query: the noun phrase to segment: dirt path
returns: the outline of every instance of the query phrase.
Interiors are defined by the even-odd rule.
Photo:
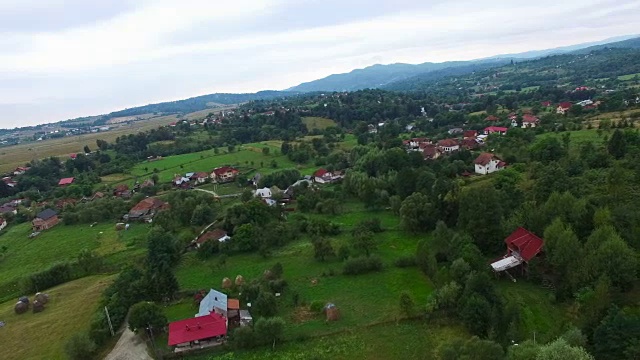
[[[127,328],[126,328],[111,353],[105,357],[105,360],[150,360],[154,359],[149,355],[145,342],[142,339]]]

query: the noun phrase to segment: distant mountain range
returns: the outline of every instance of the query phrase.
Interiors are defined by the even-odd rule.
[[[523,53],[499,55],[488,58],[468,61],[457,61],[438,63],[406,64],[400,63],[385,65],[379,64],[341,74],[334,74],[324,78],[301,84],[286,90],[303,92],[322,91],[352,91],[367,88],[379,88],[417,76],[425,76],[434,78],[456,75],[462,75],[492,67],[499,66],[511,61],[528,60],[552,55],[582,51],[588,52],[604,47],[640,47],[640,39],[636,35],[612,38],[601,41],[543,50],[528,51]]]

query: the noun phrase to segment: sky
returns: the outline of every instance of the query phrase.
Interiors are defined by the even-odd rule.
[[[453,0],[117,0],[101,1],[70,0],[0,0],[0,129],[59,121],[76,117],[102,114],[130,107],[218,92],[252,92],[269,89],[285,89],[307,81],[375,64],[436,62],[472,59],[577,44],[637,33],[640,28],[640,1],[614,0],[461,1]]]

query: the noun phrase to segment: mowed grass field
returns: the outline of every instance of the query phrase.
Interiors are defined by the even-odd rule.
[[[91,276],[64,284],[46,291],[49,295],[49,302],[43,312],[34,314],[30,311],[20,315],[15,314],[13,309],[17,299],[0,304],[0,321],[5,322],[5,326],[0,329],[0,343],[2,347],[0,358],[7,360],[48,359],[65,359],[64,345],[71,336],[86,329],[93,314],[104,289],[113,281],[114,276]],[[33,301],[33,295],[29,298]]]
[[[397,229],[398,218],[387,211],[374,212],[366,211],[358,204],[349,204],[344,214],[338,217],[344,233],[331,238],[334,250],[350,241],[349,229],[360,220],[379,217],[386,231],[375,236],[378,246],[376,252],[384,262],[384,269],[378,272],[353,276],[342,275],[343,263],[336,259],[320,262],[313,258],[314,251],[310,239],[306,236],[282,248],[274,250],[272,255],[266,259],[257,254],[246,254],[230,256],[222,269],[217,266],[217,256],[204,262],[191,253],[185,255],[176,271],[176,276],[182,289],[197,289],[220,288],[223,277],[235,278],[239,274],[248,280],[261,277],[264,271],[278,262],[282,264],[284,269],[283,277],[289,285],[279,300],[279,315],[287,321],[286,336],[290,339],[300,336],[315,336],[353,330],[383,322],[394,321],[400,318],[399,303],[400,294],[405,291],[409,293],[417,304],[425,304],[434,284],[416,267],[398,268],[392,264],[397,258],[415,254],[416,244],[423,236],[411,235]],[[301,307],[295,308],[291,296],[295,293],[299,294],[300,300],[308,304],[314,301],[335,303],[341,310],[341,320],[328,324],[322,315],[301,316]],[[174,319],[192,317],[196,308],[187,299],[166,309],[168,317]]]
[[[540,138],[555,137],[561,140],[563,134],[570,133],[570,142],[569,144],[571,151],[579,149],[580,145],[589,142],[593,142],[596,146],[600,145],[604,143],[605,136],[609,138],[614,130],[607,131],[603,131],[599,133],[597,129],[583,129],[583,130],[560,132],[552,132],[544,133],[537,136]]]
[[[283,169],[295,168],[304,174],[311,174],[317,167],[312,164],[302,165],[296,164],[280,153],[280,141],[268,141],[261,143],[255,143],[240,145],[234,152],[228,153],[226,148],[221,148],[219,154],[215,154],[213,150],[181,155],[170,156],[157,161],[140,163],[131,170],[131,175],[137,177],[150,177],[157,168],[160,182],[170,182],[178,174],[184,174],[190,172],[209,172],[217,167],[227,165],[238,167],[243,171],[254,169],[262,174],[266,174]],[[269,148],[270,155],[266,155],[261,152],[264,147]],[[272,160],[278,164],[275,168],[271,166]]]
[[[47,268],[57,262],[74,260],[83,249],[95,251],[98,255],[108,257],[122,254],[128,257],[138,253],[144,252],[145,235],[149,228],[147,224],[133,224],[128,231],[116,232],[114,223],[104,223],[91,227],[87,224],[68,226],[61,224],[49,230],[43,232],[36,237],[29,240],[28,236],[31,232],[31,223],[25,223],[9,227],[0,237],[0,246],[6,246],[8,250],[4,258],[0,260],[0,299],[18,296],[20,295],[20,279]]]
[[[635,73],[637,74],[630,74],[619,76],[618,75],[618,80],[622,81],[626,81],[633,80],[637,77],[640,78],[640,73]]]
[[[336,122],[331,119],[320,117],[302,117],[302,121],[305,125],[309,131],[315,130],[316,129],[323,130],[329,127],[336,126]]]

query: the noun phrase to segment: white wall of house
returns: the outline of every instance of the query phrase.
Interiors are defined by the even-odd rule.
[[[499,161],[500,160],[492,160],[486,165],[475,164],[475,172],[478,174],[484,175],[492,173],[502,169],[498,167]]]

